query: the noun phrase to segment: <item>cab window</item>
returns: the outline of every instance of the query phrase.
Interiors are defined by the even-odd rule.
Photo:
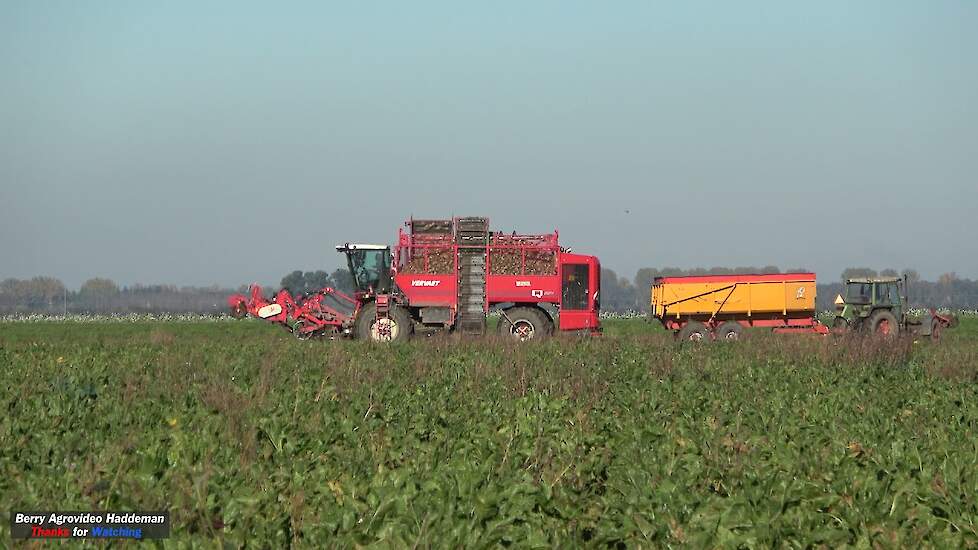
[[[562,280],[561,307],[568,310],[587,310],[589,290],[589,266],[585,264],[564,264],[562,271]]]

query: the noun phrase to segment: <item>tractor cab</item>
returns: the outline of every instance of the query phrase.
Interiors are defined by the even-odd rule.
[[[903,322],[904,316],[904,280],[896,277],[876,278],[849,278],[845,284],[845,298],[836,301],[838,311],[835,323],[836,327],[867,328],[875,332],[888,332],[892,326]]]
[[[366,294],[389,293],[391,289],[391,275],[390,271],[392,260],[391,250],[388,245],[347,243],[343,245],[336,246],[336,251],[344,253],[347,257],[348,265],[355,288],[358,293]]]

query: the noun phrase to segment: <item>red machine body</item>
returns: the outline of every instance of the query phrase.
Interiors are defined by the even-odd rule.
[[[386,245],[349,243],[335,247],[346,255],[355,290],[352,297],[327,287],[306,298],[296,299],[283,289],[272,299],[265,298],[257,286],[251,289],[250,296],[234,295],[228,299],[234,316],[252,315],[288,327],[299,337],[338,332],[358,338],[392,341],[409,337],[417,327],[484,334],[490,309],[500,311],[499,333],[522,340],[545,337],[556,329],[591,334],[600,333],[599,309],[600,263],[596,257],[569,253],[559,245],[557,232],[539,235],[490,232],[487,218],[455,218],[448,220],[409,220],[399,232],[393,251]]]
[[[500,306],[504,314],[511,308],[535,308],[551,317],[541,305],[550,304],[558,309],[558,330],[596,332],[600,330],[599,312],[600,264],[596,257],[569,253],[559,246],[559,233],[526,235],[485,231],[485,236],[468,239],[462,234],[464,225],[489,224],[485,218],[455,218],[451,220],[409,220],[399,232],[398,242],[393,251],[393,280],[402,305],[411,309],[415,318],[423,324],[454,326],[468,314],[474,317],[484,316],[493,308]],[[477,280],[476,289],[466,295],[466,278]],[[468,257],[479,259],[474,273],[470,266],[463,265]],[[433,319],[430,323],[424,321],[426,317]]]
[[[228,300],[232,316],[240,318],[250,315],[282,326],[290,330],[300,339],[336,331],[351,324],[356,313],[357,301],[349,296],[330,287],[325,287],[297,301],[287,289],[280,289],[272,300],[267,299],[263,294],[260,286],[256,284],[250,287],[248,296],[237,294],[230,296]]]

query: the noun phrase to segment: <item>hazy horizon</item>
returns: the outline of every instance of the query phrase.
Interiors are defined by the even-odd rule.
[[[407,217],[489,216],[493,229],[531,233],[560,229],[562,245],[600,257],[603,265],[630,279],[640,267],[779,266],[813,269],[823,282],[835,281],[845,267],[912,268],[931,281],[946,271],[978,280],[978,184],[978,76],[973,55],[978,51],[978,3],[949,1],[792,4],[646,4],[505,3],[481,6],[440,3],[385,6],[303,3],[273,8],[240,3],[6,2],[0,10],[0,278],[54,275],[74,289],[91,276],[109,277],[120,284],[239,285],[254,282],[274,285],[292,269],[331,271],[344,263],[332,246],[348,241],[391,243]]]

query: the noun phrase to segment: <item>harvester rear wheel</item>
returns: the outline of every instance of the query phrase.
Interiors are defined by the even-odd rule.
[[[355,338],[377,342],[399,342],[407,340],[413,331],[413,323],[406,310],[396,305],[391,305],[388,318],[379,320],[376,317],[376,304],[372,302],[363,306],[356,319],[353,331]]]
[[[687,342],[698,343],[710,340],[710,331],[703,323],[696,321],[690,321],[680,330],[677,337],[680,342],[685,343]]]
[[[502,336],[511,338],[518,341],[523,341],[546,338],[551,335],[553,328],[552,323],[546,314],[536,308],[528,307],[514,307],[504,311],[505,315],[500,317],[497,327],[498,333]]]
[[[891,312],[887,310],[879,310],[872,315],[869,320],[869,328],[873,334],[875,334],[886,337],[893,337],[898,335],[900,331],[900,325],[895,315]]]
[[[720,325],[716,332],[716,337],[718,341],[737,341],[743,337],[743,326],[735,321],[727,321]]]

